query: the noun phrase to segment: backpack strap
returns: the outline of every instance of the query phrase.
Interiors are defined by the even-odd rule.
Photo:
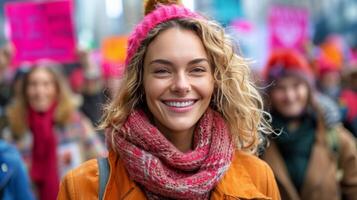
[[[101,200],[103,199],[104,194],[106,186],[108,181],[110,170],[110,168],[108,160],[106,157],[101,157],[103,158],[97,158],[99,170],[99,188],[98,199]]]

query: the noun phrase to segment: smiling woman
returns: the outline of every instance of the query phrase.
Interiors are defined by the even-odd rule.
[[[54,77],[46,71],[41,69],[37,69],[29,76],[27,84],[28,84],[28,88],[26,91],[26,96],[28,96],[28,102],[30,106],[31,107],[35,110],[42,112],[44,112],[48,110],[52,105],[54,103],[57,96],[57,87],[55,82],[54,81]]]
[[[249,77],[250,70],[245,61],[233,51],[232,43],[219,25],[182,6],[173,4],[171,0],[156,5],[157,1],[149,1],[144,19],[138,24],[129,38],[124,79],[117,97],[107,106],[101,126],[106,129],[106,136],[110,147],[108,160],[110,169],[109,178],[105,188],[103,199],[225,199],[229,198],[256,199],[279,199],[279,195],[272,171],[265,163],[253,155],[261,141],[260,134],[269,133],[270,128],[264,119],[262,100]],[[69,173],[62,182],[59,199],[96,199],[101,193],[93,190],[98,186],[98,163],[93,159]]]
[[[206,52],[200,39],[194,32],[178,28],[172,28],[161,33],[149,46],[144,61],[143,85],[148,108],[154,116],[154,122],[160,131],[182,152],[186,152],[192,149],[192,138],[195,125],[209,106],[214,87],[214,81],[210,64],[209,64]]]

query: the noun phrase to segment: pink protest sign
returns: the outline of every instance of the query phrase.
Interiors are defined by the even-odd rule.
[[[270,9],[268,22],[269,26],[270,42],[270,46],[272,49],[279,48],[291,48],[299,50],[303,49],[305,44],[308,39],[308,35],[309,17],[308,12],[305,8],[286,6],[274,6]]]
[[[14,65],[18,64],[23,61],[34,61],[45,58],[55,60],[61,62],[70,62],[76,59],[76,45],[73,20],[72,4],[70,0],[55,0],[57,1],[41,2],[17,2],[7,3],[5,6],[5,13],[10,29],[10,38],[15,48],[15,54],[13,62]]]

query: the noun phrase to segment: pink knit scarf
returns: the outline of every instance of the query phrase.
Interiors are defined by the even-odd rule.
[[[115,132],[114,139],[116,149],[123,160],[130,177],[140,185],[149,199],[163,199],[167,198],[182,199],[209,199],[209,194],[226,171],[230,165],[233,153],[233,144],[227,127],[223,118],[215,111],[208,109],[199,122],[194,132],[193,151],[183,153],[170,143],[156,127],[150,123],[148,118],[142,110],[133,111],[128,118],[119,131]]]

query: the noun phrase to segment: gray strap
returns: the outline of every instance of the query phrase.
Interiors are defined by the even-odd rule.
[[[110,167],[107,158],[97,158],[99,169],[99,192],[98,196],[99,200],[102,200],[103,198],[106,186],[106,185],[108,181],[110,171]]]

